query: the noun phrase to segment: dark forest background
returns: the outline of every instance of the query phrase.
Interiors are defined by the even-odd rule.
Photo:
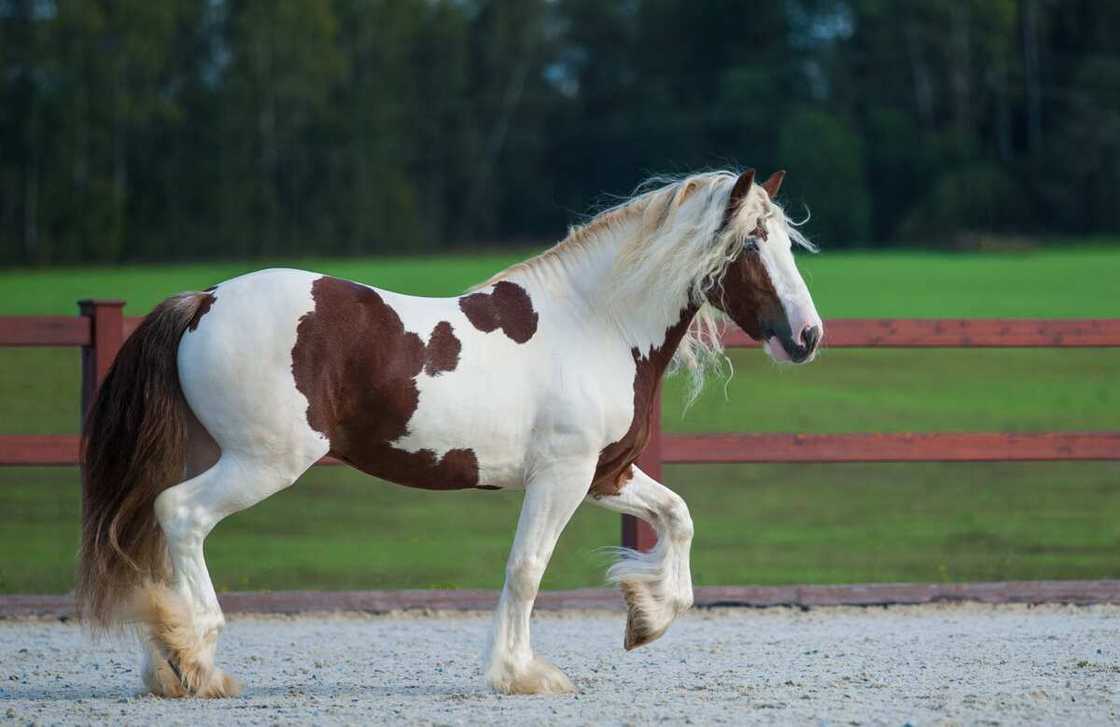
[[[798,217],[804,203],[812,210],[811,234],[828,246],[955,245],[980,233],[1012,236],[1114,234],[1120,230],[1120,3],[1112,0],[800,0],[745,2],[718,0],[0,0],[0,261],[7,264],[430,251],[464,246],[537,243],[553,239],[608,194],[626,194],[646,175],[736,165],[789,169],[784,195]]]

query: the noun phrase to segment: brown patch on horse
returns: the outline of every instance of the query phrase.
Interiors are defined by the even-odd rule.
[[[614,470],[610,462],[604,462],[605,448],[600,455],[595,478],[589,491],[591,495],[597,499],[606,496],[617,496],[633,477],[633,469],[631,465],[626,465],[612,477],[605,473],[601,474],[600,470]],[[638,455],[648,441],[648,433],[646,439],[641,442],[641,449],[638,450]],[[616,446],[623,440],[619,441],[608,446]]]
[[[765,339],[764,330],[769,322],[785,321],[785,313],[779,296],[771,280],[759,251],[755,249],[745,251],[729,265],[724,275],[707,293],[708,301],[729,315],[748,335],[757,340]]]
[[[192,332],[196,330],[202,317],[206,315],[210,310],[217,298],[212,291],[216,289],[216,285],[204,291],[200,296],[200,301],[197,308],[188,325],[188,330]]]
[[[682,311],[679,321],[666,331],[664,342],[644,357],[636,347],[630,351],[636,366],[634,384],[633,417],[629,428],[622,438],[606,446],[600,453],[596,469],[589,492],[593,497],[615,496],[619,493],[632,476],[630,468],[644,449],[650,437],[650,421],[653,406],[661,384],[661,379],[696,312],[697,308],[691,305]]]
[[[518,343],[526,343],[536,332],[539,316],[534,310],[530,296],[522,287],[514,283],[502,280],[495,283],[491,293],[479,292],[465,296],[459,300],[460,308],[474,327],[483,332],[489,333],[499,328],[512,340]]]
[[[748,335],[757,340],[765,338],[766,328],[786,322],[785,311],[757,247],[745,247],[738,257],[729,264],[725,272],[707,292],[707,300],[717,308],[728,314]],[[729,197],[722,223],[724,228],[733,220],[746,200],[756,175],[750,168],[739,177]],[[771,196],[777,192],[785,173],[781,171],[772,175],[763,185]],[[760,218],[748,237],[767,241],[768,233]]]
[[[371,475],[413,487],[441,490],[472,488],[478,485],[478,462],[472,449],[452,449],[439,458],[433,450],[404,451],[391,444],[408,433],[408,423],[420,403],[415,378],[425,369],[432,375],[455,369],[461,344],[453,337],[450,324],[437,323],[427,346],[418,334],[406,330],[398,314],[372,288],[348,281],[322,276],[311,285],[315,308],[300,319],[291,367],[297,388],[308,400],[307,419],[313,429],[327,436],[334,456]]]
[[[426,359],[423,371],[430,376],[436,376],[444,372],[453,371],[457,366],[461,349],[461,343],[454,335],[452,324],[446,321],[442,321],[436,325],[431,334],[426,349]]]

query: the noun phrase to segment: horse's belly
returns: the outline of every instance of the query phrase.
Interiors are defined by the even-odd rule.
[[[434,490],[447,490],[466,489],[487,486],[480,479],[477,457],[473,450],[466,448],[457,448],[438,453],[434,450],[424,449],[413,451],[398,449],[384,443],[364,444],[360,440],[332,446],[331,454],[366,473],[401,485]]]
[[[386,442],[372,435],[369,426],[377,417],[368,415],[359,422],[341,422],[332,435],[331,454],[366,473],[401,485],[434,490],[517,487],[521,484],[525,446],[521,437],[506,429],[489,426],[485,418],[470,423],[455,415],[449,406],[442,421],[435,422],[424,416],[410,426],[405,436],[393,442]],[[429,402],[429,408],[439,410],[445,408]]]
[[[422,456],[444,464],[428,471],[437,476],[429,482],[400,482],[432,489],[446,489],[452,481],[456,489],[464,487],[500,488],[521,487],[531,426],[531,417],[525,405],[526,391],[520,398],[487,391],[487,387],[470,385],[473,377],[461,371],[458,379],[449,376],[444,380],[419,378],[417,384],[421,392],[420,403],[409,422],[407,434],[390,444],[396,451],[409,453],[411,457]]]

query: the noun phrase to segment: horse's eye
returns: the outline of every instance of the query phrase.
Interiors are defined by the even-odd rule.
[[[744,252],[751,253],[758,252],[759,249],[758,240],[757,238],[749,238],[744,241]]]

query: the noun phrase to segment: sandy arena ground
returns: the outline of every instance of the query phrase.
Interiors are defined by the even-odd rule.
[[[386,723],[453,724],[915,724],[1098,724],[1120,720],[1120,607],[943,606],[695,611],[679,621],[660,642],[628,654],[621,649],[624,615],[604,612],[543,613],[534,618],[537,651],[564,668],[580,690],[577,695],[557,697],[503,697],[491,693],[482,685],[480,657],[490,617],[482,614],[230,618],[220,651],[220,662],[246,684],[240,699],[172,701],[138,695],[137,647],[125,639],[90,642],[74,624],[38,621],[0,621],[0,722],[29,723],[202,724]]]

